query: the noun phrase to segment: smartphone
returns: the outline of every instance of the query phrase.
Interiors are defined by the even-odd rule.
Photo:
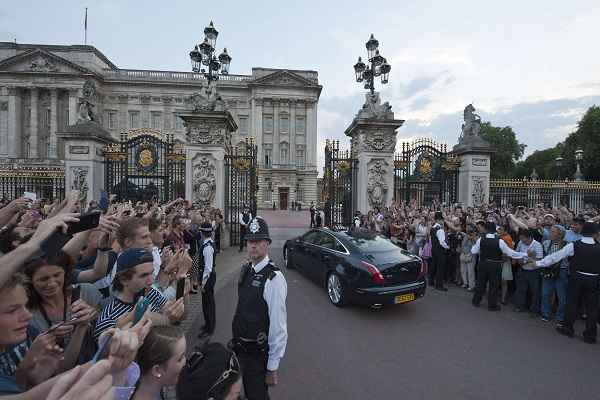
[[[180,278],[177,282],[176,295],[176,299],[179,299],[183,297],[184,295],[185,286],[186,280],[185,278]]]
[[[99,361],[105,358],[107,358],[110,347],[110,344],[112,340],[112,336],[110,335],[105,335],[101,340],[99,344],[98,349],[91,360],[92,364],[94,364]]]
[[[91,229],[96,228],[99,224],[101,212],[96,210],[89,213],[83,214],[78,217],[80,221],[73,223],[69,223],[67,234],[71,235]]]
[[[45,334],[49,334],[51,333],[60,327],[65,325],[68,323],[66,322],[61,322],[49,328],[45,333]]]
[[[23,197],[28,199],[34,202],[37,200],[37,196],[36,193],[32,192],[24,192]]]
[[[135,307],[134,318],[133,325],[136,325],[143,317],[146,311],[150,305],[150,303],[149,299],[144,296],[142,296],[138,302]]]
[[[72,237],[72,235],[63,233],[62,230],[56,230],[45,240],[41,243],[40,247],[44,255],[49,261],[54,259],[54,257],[58,255],[60,251]]]

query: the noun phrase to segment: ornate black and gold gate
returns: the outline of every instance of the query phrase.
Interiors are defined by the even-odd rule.
[[[163,135],[157,130],[142,128],[121,133],[120,142],[106,147],[104,152],[105,160],[105,185],[108,193],[116,195],[118,201],[150,201],[154,199],[162,203],[170,201],[179,197],[185,198],[185,155],[182,147],[174,142],[172,134]]]
[[[394,164],[394,201],[415,201],[420,205],[430,205],[435,202],[439,204],[445,203],[450,204],[457,202],[458,182],[458,169],[460,165],[460,159],[447,150],[447,144],[439,144],[426,138],[409,142],[403,142],[401,146],[401,153],[395,155]]]
[[[331,141],[327,140],[325,147],[325,163],[323,185],[323,189],[325,193],[325,225],[336,230],[348,228],[351,225],[354,212],[356,208],[356,197],[354,194],[354,182],[356,182],[357,162],[349,150],[340,151],[339,146],[339,141]]]
[[[258,173],[257,166],[257,147],[251,138],[245,141],[244,145],[228,148],[228,152],[225,157],[225,213],[224,217],[225,221],[230,227],[230,244],[233,245],[239,244],[240,236],[239,214],[243,211],[244,207],[249,207],[253,216],[256,216],[257,206]]]

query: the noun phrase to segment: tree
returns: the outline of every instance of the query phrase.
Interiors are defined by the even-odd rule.
[[[586,112],[580,121],[578,122],[577,129],[568,136],[564,143],[564,148],[562,156],[566,161],[566,167],[571,175],[575,172],[576,166],[575,155],[575,151],[579,149],[583,150],[583,159],[581,163],[582,172],[586,180],[595,181],[600,179],[600,159],[597,154],[600,154],[600,107],[593,105]]]
[[[543,150],[536,151],[530,155],[523,161],[517,162],[514,177],[517,178],[529,177],[535,169],[539,179],[556,179],[558,175],[554,160],[561,155],[563,148],[562,142],[560,143],[554,147]]]
[[[491,146],[495,151],[491,156],[491,166],[490,175],[491,179],[506,178],[514,177],[516,161],[520,159],[523,155],[526,145],[518,142],[515,133],[509,125],[502,128],[493,126],[488,121],[481,124],[481,136],[489,142]]]
[[[564,142],[559,143],[554,147],[535,152],[516,165],[515,177],[529,176],[535,168],[540,179],[557,179],[559,175],[563,178],[567,177],[572,178],[576,169],[575,151],[579,149],[583,150],[584,157],[581,163],[581,169],[585,179],[592,181],[600,180],[600,160],[597,156],[600,151],[600,107],[594,105],[589,108],[577,125],[577,129],[568,135]],[[559,172],[555,162],[556,157],[563,157],[565,164]]]

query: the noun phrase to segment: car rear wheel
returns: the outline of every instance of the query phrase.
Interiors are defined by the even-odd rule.
[[[342,307],[346,305],[345,287],[341,279],[337,273],[333,272],[328,275],[327,281],[327,288],[328,296],[332,304],[338,307]]]
[[[286,269],[294,269],[294,265],[293,262],[290,257],[290,254],[287,247],[284,247],[283,253],[284,262]]]

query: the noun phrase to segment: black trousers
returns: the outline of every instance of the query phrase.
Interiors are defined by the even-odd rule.
[[[538,313],[540,310],[540,274],[539,270],[525,270],[521,268],[517,279],[517,287],[514,298],[515,300],[515,304],[518,308],[525,309],[527,304],[527,288],[531,293],[531,301],[529,309],[531,313]]]
[[[266,369],[268,357],[268,353],[253,354],[239,353],[237,355],[241,367],[244,391],[245,395],[248,400],[269,400],[268,387],[265,382],[266,376]]]
[[[315,223],[315,213],[316,212],[312,211],[310,213],[310,228],[314,227]]]
[[[213,271],[210,275],[202,292],[202,307],[205,324],[205,330],[210,333],[214,333],[215,328],[216,324],[216,308],[214,296],[214,288],[216,280],[216,273]]]
[[[487,285],[489,284],[488,295],[488,308],[492,309],[498,307],[498,297],[501,280],[502,262],[494,262],[481,260],[479,263],[477,281],[472,302],[475,305],[479,305],[481,301]]]
[[[444,281],[446,270],[446,265],[447,259],[445,251],[434,251],[432,254],[432,265],[433,267],[432,276],[435,280],[435,287],[439,288],[444,286]]]
[[[587,313],[586,326],[583,335],[585,338],[596,339],[597,335],[597,327],[599,300],[600,284],[600,277],[586,275],[576,272],[569,277],[567,300],[567,304],[565,320],[565,326],[573,331],[573,325],[577,315],[579,301],[582,299]]]
[[[246,226],[244,226],[240,225],[240,232],[239,249],[240,251],[243,250],[243,249],[246,244],[245,238],[246,234]]]

